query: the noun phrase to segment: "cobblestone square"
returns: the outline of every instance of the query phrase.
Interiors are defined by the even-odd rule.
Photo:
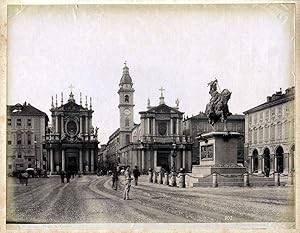
[[[68,183],[61,183],[59,175],[48,178],[35,178],[29,179],[28,186],[22,186],[17,178],[7,177],[7,223],[159,223],[219,223],[230,222],[234,223],[243,222],[294,222],[294,200],[292,187],[250,187],[245,188],[239,187],[203,188],[202,187],[181,189],[160,184],[147,183],[147,176],[141,176],[138,186],[131,186],[130,195],[130,200],[123,200],[124,177],[120,176],[118,191],[111,189],[111,178],[107,176],[86,175],[81,177],[76,177]]]

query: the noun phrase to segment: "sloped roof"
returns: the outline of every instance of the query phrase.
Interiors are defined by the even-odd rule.
[[[48,118],[47,114],[31,105],[28,103],[27,105],[26,101],[23,105],[18,103],[19,104],[13,105],[7,105],[7,115],[10,116],[45,116],[48,120]]]

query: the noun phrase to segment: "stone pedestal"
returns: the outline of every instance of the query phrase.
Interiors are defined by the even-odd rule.
[[[242,174],[246,172],[246,168],[237,164],[238,149],[238,141],[241,136],[240,133],[234,132],[211,132],[202,135],[196,139],[200,140],[199,148],[200,154],[200,165],[194,165],[192,169],[192,175],[201,177],[209,175],[213,173],[226,174]]]

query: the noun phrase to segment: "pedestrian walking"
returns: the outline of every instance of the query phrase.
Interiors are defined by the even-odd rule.
[[[118,182],[118,178],[119,180],[118,175],[118,171],[115,169],[112,174],[112,188],[115,190],[117,190]]]
[[[63,171],[61,171],[61,183],[64,183],[65,176],[65,172]]]
[[[123,199],[125,200],[129,200],[129,193],[131,185],[131,179],[132,181],[130,170],[130,166],[127,166],[127,167],[124,174],[125,178],[125,186],[123,194]]]
[[[71,182],[70,181],[71,176],[71,172],[69,171],[67,171],[66,174],[67,183]]]
[[[138,177],[140,176],[140,172],[137,166],[135,166],[135,168],[133,169],[134,183],[136,187],[138,184]]]
[[[264,167],[266,177],[269,177],[270,171],[268,167],[266,165],[265,168]]]
[[[19,173],[18,177],[20,182],[22,185],[25,184],[26,184],[26,187],[28,185],[28,181],[29,175],[27,171],[21,171],[23,172]]]

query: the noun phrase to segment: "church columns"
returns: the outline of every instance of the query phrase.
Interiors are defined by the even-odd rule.
[[[143,150],[141,150],[141,155],[142,159],[141,157],[142,165],[142,167],[141,165],[143,171],[145,168],[145,151]]]
[[[146,129],[147,131],[147,135],[151,134],[150,133],[150,118],[147,118],[147,125]]]
[[[186,166],[186,152],[184,149],[182,152],[182,168],[184,168],[185,170]]]
[[[179,135],[179,120],[180,119],[176,118],[176,135]]]
[[[177,152],[176,163],[176,170],[179,170],[182,166],[181,161],[182,163],[182,156],[181,151],[177,151],[176,154]]]
[[[54,172],[54,160],[53,153],[53,149],[50,149],[50,171],[51,173]]]
[[[155,118],[153,118],[153,122],[151,123],[153,123],[152,128],[152,135],[156,135],[155,124]]]
[[[86,150],[85,153],[86,151],[85,156],[85,163],[86,161],[85,168],[85,169],[88,173],[89,169],[89,151],[87,148]]]
[[[82,167],[83,169],[83,162],[82,153],[82,149],[80,149],[79,152],[79,171],[81,172],[83,171]]]
[[[173,118],[170,118],[170,134],[172,137],[173,133]]]
[[[65,133],[64,132],[64,120],[62,115],[61,117],[61,134]]]
[[[83,125],[82,116],[80,116],[80,135],[82,135],[83,131]]]
[[[192,171],[192,152],[191,151],[187,151],[187,171]]]
[[[62,149],[62,169],[60,170],[65,171],[65,151],[66,150]]]
[[[86,116],[85,119],[85,133],[88,134],[89,133],[88,128],[88,116]]]
[[[154,157],[153,165],[154,171],[156,169],[157,165],[157,150],[154,150],[154,154],[153,159]]]
[[[58,125],[59,127],[58,120],[58,116],[56,116],[55,119],[55,133],[58,133],[59,131]]]
[[[94,151],[95,150],[91,149],[91,161],[90,159],[91,163],[91,172],[94,172]]]

